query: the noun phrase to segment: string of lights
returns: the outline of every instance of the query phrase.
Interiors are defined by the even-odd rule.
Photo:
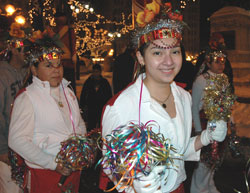
[[[67,2],[72,12],[73,19],[74,23],[74,28],[76,35],[76,49],[79,56],[83,54],[87,51],[91,51],[106,45],[111,45],[112,41],[118,38],[132,30],[133,30],[132,21],[132,14],[126,17],[123,12],[121,16],[121,21],[114,21],[106,19],[104,16],[95,13],[93,8],[90,7],[89,3],[76,0],[70,0]],[[44,0],[43,5],[42,16],[45,24],[52,26],[55,26],[54,13],[55,15],[56,9],[52,6],[53,0]],[[31,25],[34,21],[34,16],[41,12],[41,9],[37,0],[29,0],[29,6],[30,8],[28,13]],[[114,32],[108,32],[105,28],[109,25],[113,25],[115,29],[119,29]]]
[[[30,24],[33,24],[34,20],[34,16],[38,16],[38,15],[40,8],[39,4],[37,0],[29,0],[28,4],[29,8],[28,14],[29,16],[29,20]]]
[[[180,3],[180,7],[181,9],[185,9],[186,5],[187,7],[187,2],[191,1],[194,2],[197,0],[181,0]]]
[[[112,41],[118,38],[132,30],[133,30],[132,21],[132,13],[127,18],[123,12],[122,15],[122,20],[118,22],[116,21],[112,21],[107,19],[103,16],[95,13],[93,8],[90,7],[88,3],[83,4],[78,1],[74,0],[69,0],[68,3],[72,11],[72,16],[74,17],[75,23],[74,21],[76,35],[77,41],[76,39],[76,44],[78,55],[81,55],[87,51],[91,51],[106,45],[111,45]],[[102,28],[100,29],[96,29],[101,26],[110,25],[115,25],[118,30],[112,33]],[[94,15],[95,21],[94,21],[89,18],[93,18]]]
[[[43,16],[45,19],[45,21],[49,22],[50,27],[51,26],[55,26],[54,17],[53,15],[56,13],[56,9],[51,6],[52,4],[52,0],[45,0],[43,4]]]

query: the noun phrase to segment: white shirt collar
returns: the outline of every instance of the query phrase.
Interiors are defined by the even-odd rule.
[[[147,88],[143,82],[142,95],[142,102],[149,102],[151,101],[151,97],[149,92]],[[144,80],[146,76],[146,74],[145,73],[141,74],[140,74],[135,83],[136,86],[140,94],[141,88],[142,82],[141,82],[143,77]],[[178,88],[178,87],[174,81],[170,84],[172,92],[174,96],[178,95],[178,97],[180,97],[180,93],[181,94]]]

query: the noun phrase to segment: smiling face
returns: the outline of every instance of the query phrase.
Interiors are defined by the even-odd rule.
[[[173,46],[168,46],[171,48],[166,48],[166,45],[172,45],[176,43],[176,39],[174,38],[166,38],[162,39],[154,40],[145,50],[143,56],[142,56],[140,52],[137,52],[137,58],[140,64],[145,65],[146,69],[146,76],[145,81],[150,81],[151,83],[158,84],[170,84],[181,69],[182,61],[181,48],[179,44],[179,42],[177,45]]]
[[[48,81],[51,87],[55,87],[59,86],[62,80],[63,76],[63,67],[60,63],[60,59],[53,59],[51,60],[45,60],[39,63],[37,67],[34,66],[34,64],[31,68],[33,75],[40,79],[42,81]]]

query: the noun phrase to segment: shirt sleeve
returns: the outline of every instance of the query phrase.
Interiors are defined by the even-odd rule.
[[[195,141],[197,136],[193,137],[191,137],[189,141],[189,143],[186,150],[184,154],[184,160],[187,161],[199,161],[200,159],[200,154],[201,150],[195,151]]]
[[[34,110],[31,102],[28,96],[24,93],[17,97],[15,101],[13,108],[10,125],[9,132],[9,147],[16,152],[27,161],[37,165],[45,169],[55,170],[57,164],[55,161],[55,156],[47,153],[43,151],[43,150],[33,143],[33,133],[35,125],[34,118]]]
[[[200,105],[203,93],[204,88],[206,84],[206,81],[202,75],[198,77],[194,83],[192,89],[192,114],[194,123],[194,127],[196,132],[201,132],[202,130],[200,119],[199,110],[200,112]]]
[[[200,157],[200,150],[198,151],[195,150],[195,143],[196,137],[191,137],[188,142],[188,144],[186,149],[184,153],[184,157],[183,157],[185,161],[199,161]],[[187,99],[185,105],[185,106],[189,106],[191,108],[185,108],[186,111],[185,112],[186,120],[185,127],[191,128],[192,126],[192,118],[191,111],[192,99],[190,94],[188,92],[186,99]]]
[[[114,106],[109,106],[108,104],[105,108],[105,109],[102,120],[102,137],[104,138],[109,134],[111,133],[113,129],[117,128],[121,123],[120,117]],[[116,180],[113,175],[112,175],[108,165],[103,165],[103,170],[104,172],[110,179],[116,186],[118,182]],[[119,184],[116,188],[118,192],[122,192],[123,190],[119,188],[123,185],[121,184]],[[105,155],[107,151],[106,152],[105,146],[102,151],[103,155]]]

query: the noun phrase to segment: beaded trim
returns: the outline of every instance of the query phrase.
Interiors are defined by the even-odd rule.
[[[180,44],[180,40],[176,39],[172,44],[167,44],[162,41],[160,42],[165,46],[163,46],[156,44],[153,40],[151,43],[155,46],[162,49],[171,49],[179,46]]]

